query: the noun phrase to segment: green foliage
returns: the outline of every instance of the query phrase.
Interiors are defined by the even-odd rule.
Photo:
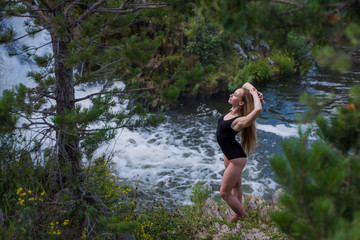
[[[285,52],[278,50],[279,51],[274,50],[272,55],[271,58],[274,61],[275,67],[274,73],[281,74],[286,75],[291,74],[295,72],[295,66],[293,58],[294,58],[294,53],[288,53],[290,52],[283,53]]]
[[[177,100],[180,94],[180,88],[179,88],[175,86],[173,87],[169,87],[162,90],[162,96],[166,98],[167,99],[168,99],[173,102],[177,102]]]
[[[223,57],[223,44],[224,46],[226,41],[223,34],[221,35],[213,29],[209,28],[204,22],[194,22],[192,28],[195,28],[196,30],[194,35],[191,34],[190,42],[187,44],[186,49],[188,53],[196,55],[199,59],[202,64],[215,64],[220,61]],[[196,24],[199,26],[194,26]]]
[[[340,71],[346,71],[351,65],[351,57],[346,54],[340,50],[335,49],[328,46],[317,46],[317,47],[314,52],[314,54],[318,60],[321,65],[329,66],[330,67],[334,69],[336,69]]]
[[[239,71],[238,71],[233,79],[231,79],[228,85],[228,89],[231,91],[233,91],[239,88],[246,82],[252,82],[253,78],[254,78],[251,72],[251,68],[250,65],[246,65]]]
[[[237,72],[234,78],[230,80],[228,85],[228,89],[232,91],[237,89],[241,87],[243,83],[247,82],[251,82],[255,80],[261,81],[268,80],[273,76],[273,70],[271,66],[266,59],[261,59],[255,62],[249,61],[242,69]]]
[[[208,185],[201,181],[199,182],[197,182],[192,189],[192,193],[190,197],[191,200],[194,204],[193,208],[194,208],[196,213],[199,214],[201,214],[203,207],[207,198],[211,197],[210,196],[211,191]]]
[[[343,51],[334,51],[338,45],[343,45],[352,46],[356,45],[359,34],[360,19],[358,15],[359,6],[354,2],[349,3],[346,7],[337,8],[343,2],[339,0],[331,1],[331,4],[325,1],[317,0],[304,2],[302,1],[261,1],[263,2],[245,1],[217,0],[213,1],[207,0],[200,0],[201,5],[200,12],[208,21],[219,24],[221,28],[225,31],[239,34],[244,33],[256,35],[262,39],[271,40],[280,47],[289,44],[294,46],[286,50],[294,52],[296,44],[298,49],[296,58],[300,59],[302,50],[307,47],[305,39],[301,39],[301,33],[314,44],[323,46],[330,51],[334,53],[331,60],[326,62],[321,62],[334,68],[343,70],[349,66],[339,60],[345,56]],[[339,65],[331,63],[339,61]]]
[[[165,199],[160,200],[157,203],[155,199],[154,202],[150,202],[144,210],[138,215],[137,219],[140,223],[140,227],[135,233],[137,239],[190,239],[193,234],[194,236],[195,230],[194,225],[191,219],[185,217],[182,212],[183,208],[182,206],[177,206],[175,203],[171,206],[167,205]]]
[[[260,59],[255,63],[253,64],[250,62],[251,71],[255,79],[262,80],[269,80],[272,75],[272,69],[267,60],[265,59]]]
[[[126,46],[126,55],[128,59],[135,63],[142,64],[146,63],[151,59],[155,52],[156,48],[160,46],[160,43],[157,41],[152,41],[151,39],[147,38],[143,38],[132,35],[129,39]]]
[[[301,35],[297,34],[293,32],[289,32],[286,37],[286,42],[284,47],[289,55],[297,61],[309,57],[309,51],[311,48],[311,46],[308,39]]]
[[[309,147],[308,140],[308,133],[300,133],[299,137],[284,141],[282,145],[284,152],[284,156],[277,156],[271,159],[271,164],[278,178],[279,182],[286,190],[286,194],[280,198],[280,202],[283,206],[283,210],[272,214],[272,218],[281,228],[284,232],[296,239],[346,239],[346,236],[354,236],[357,232],[354,227],[358,222],[358,216],[360,200],[360,189],[358,183],[360,179],[360,166],[359,162],[360,136],[357,132],[360,127],[359,115],[360,111],[360,88],[353,88],[351,92],[350,102],[344,106],[340,106],[328,119],[321,115],[313,114],[313,118],[315,118],[321,139],[314,141]],[[322,103],[312,104],[316,100],[306,97],[307,105],[312,105],[317,109]]]
[[[51,179],[54,173],[52,159],[50,158],[43,162],[33,159],[26,153],[27,149],[18,146],[22,144],[16,135],[0,135],[0,207],[4,221],[0,226],[3,239],[70,239],[111,237],[115,238],[125,232],[131,232],[138,227],[138,223],[125,221],[126,216],[135,209],[136,193],[129,187],[125,187],[119,182],[119,178],[113,169],[114,163],[102,157],[91,162],[83,171],[84,180],[81,189],[81,198],[76,200],[74,190],[67,188],[57,190],[55,184]],[[14,158],[20,155],[18,159]]]

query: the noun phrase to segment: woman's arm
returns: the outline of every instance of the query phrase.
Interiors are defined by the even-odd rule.
[[[235,131],[239,131],[249,126],[252,122],[256,120],[256,119],[260,114],[262,110],[262,107],[261,102],[256,89],[255,90],[254,86],[249,83],[245,83],[243,87],[244,88],[248,89],[252,95],[254,100],[254,110],[247,115],[248,116],[240,117],[234,121],[235,125],[234,124],[233,128]]]
[[[263,99],[263,94],[256,89],[252,84],[247,82],[247,84],[246,82],[243,86],[243,88],[249,89],[247,90],[252,90],[256,92],[261,102],[265,103],[265,101]]]

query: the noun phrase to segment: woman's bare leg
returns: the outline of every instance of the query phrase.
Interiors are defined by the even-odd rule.
[[[220,195],[235,213],[237,216],[234,215],[231,219],[231,221],[235,221],[241,216],[245,218],[250,219],[245,211],[242,206],[241,197],[242,197],[241,180],[241,174],[244,167],[246,163],[246,158],[239,158],[237,159],[233,159],[230,161],[225,162],[225,166],[229,163],[225,170],[220,190]]]
[[[242,206],[242,193],[243,195],[241,184],[241,174],[238,181],[233,188],[231,193],[239,200]],[[233,222],[239,219],[240,217],[235,212],[234,214],[230,220],[230,222]],[[230,162],[224,154],[224,161],[225,169],[226,169]]]
[[[237,198],[238,198],[242,206],[242,194],[241,179],[241,174],[238,181],[233,188],[231,193]],[[234,214],[230,220],[230,222],[233,222],[239,219],[240,217],[235,212]],[[230,162],[224,154],[224,161],[225,169],[227,168]]]

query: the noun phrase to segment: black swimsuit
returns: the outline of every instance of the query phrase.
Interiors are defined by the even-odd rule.
[[[218,144],[219,144],[222,151],[227,158],[229,160],[237,158],[246,158],[247,156],[242,148],[242,146],[235,140],[235,136],[238,132],[232,129],[231,126],[232,123],[237,117],[228,120],[224,120],[224,114],[223,116],[219,118],[218,122],[217,133],[216,131],[217,140]]]

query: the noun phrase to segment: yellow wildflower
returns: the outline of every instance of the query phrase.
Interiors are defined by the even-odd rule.
[[[22,192],[23,188],[21,186],[19,189],[18,187],[16,194],[18,195]]]

